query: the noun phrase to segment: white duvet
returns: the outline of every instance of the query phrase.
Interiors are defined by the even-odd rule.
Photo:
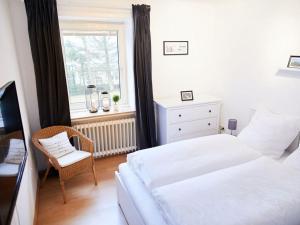
[[[152,193],[154,198],[159,205],[168,224],[173,225],[300,225],[300,171],[288,167],[268,158],[262,157],[262,158],[240,165],[218,171],[208,174],[154,189]]]
[[[193,177],[250,161],[259,158],[261,154],[242,143],[234,136],[224,134],[220,134],[182,141],[140,151],[127,155],[127,161],[129,165],[146,186],[151,190],[154,188],[169,184],[189,178]]]

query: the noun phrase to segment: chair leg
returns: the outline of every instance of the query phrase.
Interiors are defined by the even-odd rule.
[[[46,180],[50,170],[52,166],[49,162],[48,165],[48,166],[44,176],[42,180],[41,187],[43,186]]]
[[[92,169],[95,183],[96,186],[98,184],[96,176],[95,165],[92,165]]]
[[[66,196],[64,184],[64,182],[60,177],[60,184],[63,196],[64,204],[66,204]]]

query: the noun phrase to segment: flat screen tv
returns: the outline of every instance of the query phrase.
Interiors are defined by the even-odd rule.
[[[27,155],[22,122],[15,83],[13,80],[0,88],[0,225],[6,225],[10,224],[14,210],[19,189]]]

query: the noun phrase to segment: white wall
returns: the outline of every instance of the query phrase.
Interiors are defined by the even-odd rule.
[[[37,98],[37,94],[35,82],[35,76],[33,62],[32,58],[27,25],[27,19],[24,2],[19,0],[10,0],[9,5],[12,16],[12,23],[13,31],[15,35],[15,40],[18,60],[19,62],[21,77],[23,77],[23,83],[27,108],[30,109],[30,113],[28,115],[29,120],[32,131],[36,131],[36,130],[40,129],[39,113],[38,109]]]
[[[26,107],[26,101],[24,96],[23,81],[20,74],[19,64],[17,59],[16,50],[14,39],[15,37],[13,33],[11,17],[7,0],[1,0],[0,3],[0,51],[1,72],[0,79],[0,86],[4,85],[7,81],[15,80],[18,94],[21,113],[27,147],[29,152],[20,188],[19,194],[17,199],[15,211],[12,224],[21,225],[25,225],[32,224],[34,218],[37,180],[37,174],[29,145],[30,141],[30,127],[28,117],[28,111]]]
[[[204,93],[210,93],[214,90],[213,77],[211,76],[213,51],[212,52],[214,35],[214,9],[212,4],[208,1],[187,0],[189,1],[174,0],[156,1],[151,1],[151,27],[152,49],[153,75],[153,80],[154,98],[173,96],[180,98],[180,91],[185,90],[193,90],[196,96]],[[189,56],[163,56],[163,41],[189,41]]]
[[[31,53],[31,49],[29,40],[27,19],[25,7],[24,2],[19,0],[9,0],[9,6],[11,14],[14,15],[11,19],[12,21],[12,28],[14,33],[16,48],[17,56],[19,64],[20,70],[20,74],[22,78],[24,91],[25,95],[25,99],[27,104],[28,114],[29,123],[31,128],[31,132],[34,132],[40,129],[40,125],[38,103],[37,96],[36,83],[34,69],[33,61]],[[45,170],[47,165],[46,160],[42,153],[34,150],[34,153],[38,168],[38,171]]]
[[[300,77],[278,76],[276,73],[280,67],[286,67],[288,60],[290,54],[300,54],[300,30],[296,28],[300,17],[300,1],[296,0],[289,0],[285,1],[275,0],[253,0],[249,1],[237,0],[227,0],[225,1],[215,1],[215,39],[214,60],[216,64],[212,75],[217,83],[217,89],[224,102],[224,118],[234,117],[238,119],[240,130],[248,121],[250,107],[256,107],[257,104],[262,103],[272,110],[288,113],[299,114],[300,110],[299,99],[296,97],[300,95]]]

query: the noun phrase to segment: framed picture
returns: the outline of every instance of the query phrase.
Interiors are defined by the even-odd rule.
[[[288,64],[288,68],[299,68],[300,70],[300,56],[290,56]]]
[[[193,95],[193,91],[181,91],[181,100],[184,101],[190,101],[194,100]]]
[[[164,41],[163,44],[163,54],[166,55],[188,55],[188,50],[189,52],[188,45],[188,41]]]

